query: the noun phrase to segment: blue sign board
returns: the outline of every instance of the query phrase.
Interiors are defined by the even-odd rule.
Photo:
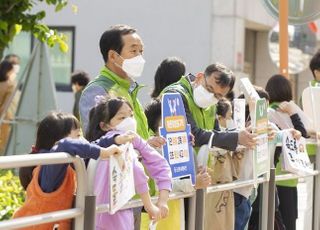
[[[195,171],[193,150],[190,138],[191,136],[191,127],[187,122],[185,110],[183,102],[180,94],[176,93],[165,93],[162,98],[162,126],[160,129],[160,135],[166,139],[166,143],[163,147],[163,155],[167,160],[171,168],[173,178],[191,177],[191,181],[194,186],[195,182]]]

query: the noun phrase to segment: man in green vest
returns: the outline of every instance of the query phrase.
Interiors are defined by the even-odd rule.
[[[137,78],[141,76],[144,66],[145,61],[142,56],[143,52],[143,43],[139,35],[137,34],[135,29],[126,25],[117,25],[106,31],[102,35],[100,39],[100,50],[105,63],[105,64],[101,70],[99,76],[89,83],[82,93],[79,104],[82,127],[85,133],[88,123],[90,109],[95,106],[97,96],[102,96],[107,95],[124,97],[130,103],[134,110],[134,116],[137,122],[137,133],[149,143],[152,147],[161,147],[164,143],[164,139],[160,137],[149,137],[147,120],[142,107],[137,97],[138,92],[142,87],[136,81]]]
[[[227,69],[224,65],[217,63],[208,66],[204,73],[198,73],[195,77],[191,74],[184,76],[177,82],[165,88],[162,93],[173,92],[179,93],[182,97],[186,112],[188,122],[191,126],[192,133],[195,137],[195,146],[198,147],[207,144],[212,147],[214,146],[233,151],[235,150],[238,144],[243,145],[250,148],[254,147],[256,143],[255,139],[256,135],[251,133],[244,129],[244,130],[233,132],[222,132],[218,131],[218,127],[215,123],[215,105],[220,98],[224,97],[227,93],[231,91],[234,85],[235,78],[231,70]]]
[[[135,80],[140,77],[143,71],[145,61],[142,56],[143,52],[143,43],[139,35],[137,34],[135,29],[127,25],[116,25],[103,33],[100,39],[100,50],[105,63],[100,72],[99,76],[89,83],[84,90],[81,96],[79,104],[80,115],[83,132],[85,133],[88,125],[89,115],[90,110],[94,107],[97,102],[97,96],[104,96],[106,95],[125,98],[131,105],[134,111],[134,117],[137,123],[137,132],[143,139],[147,140],[150,145],[157,148],[161,147],[166,142],[162,137],[150,137],[148,131],[148,123],[142,106],[137,97],[138,92],[142,87]],[[159,192],[159,198],[157,204],[161,211],[168,213],[168,208],[166,203],[169,193],[166,189]],[[139,217],[139,210],[135,220],[135,225],[136,227],[140,226]],[[154,192],[155,192],[153,182],[149,184],[152,196]]]

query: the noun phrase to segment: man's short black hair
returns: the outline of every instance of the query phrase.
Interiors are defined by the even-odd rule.
[[[89,76],[86,72],[82,71],[76,71],[71,74],[71,84],[76,84],[76,83],[80,86],[86,87],[85,86],[88,84],[89,80]]]
[[[108,60],[108,54],[109,50],[113,50],[120,54],[124,45],[122,40],[122,36],[129,34],[131,34],[136,33],[136,29],[127,25],[117,25],[113,26],[108,30],[103,33],[100,39],[100,51],[102,55],[105,62],[106,64]]]
[[[151,101],[151,103],[146,106],[145,110],[145,114],[147,118],[149,127],[155,134],[158,130],[158,125],[161,118],[161,102],[159,99],[155,99]]]
[[[315,79],[315,77],[314,71],[316,70],[319,70],[320,72],[320,50],[317,51],[317,52],[312,58],[310,62],[309,67]]]
[[[217,84],[222,87],[230,87],[230,91],[233,89],[235,81],[235,77],[232,71],[222,64],[220,63],[216,63],[210,65],[206,68],[204,73],[205,77],[209,77],[210,76],[214,73],[218,73],[217,77],[215,77],[216,81]]]

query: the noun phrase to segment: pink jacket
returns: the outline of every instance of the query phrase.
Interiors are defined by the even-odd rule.
[[[151,178],[154,179],[159,190],[167,190],[171,191],[171,181],[172,177],[170,168],[166,160],[154,149],[141,138],[139,136],[133,140],[133,147],[138,153],[142,160],[142,162]],[[134,226],[134,222],[132,209],[125,210],[121,210],[112,215],[107,213],[97,214],[96,225],[97,229],[104,229],[131,230]],[[109,161],[100,161],[97,167],[95,182],[96,204],[109,204],[109,182],[108,178],[109,165]],[[147,182],[148,178],[145,174],[139,161],[136,159],[134,162],[134,179],[136,191],[139,194],[149,191]],[[110,138],[117,134],[124,133],[120,131],[110,131],[100,139],[102,143],[104,138]]]

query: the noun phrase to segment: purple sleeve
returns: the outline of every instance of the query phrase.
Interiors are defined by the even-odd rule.
[[[66,138],[60,141],[59,141],[57,145],[52,148],[50,152],[66,152],[73,156],[77,155],[83,158],[90,158],[97,159],[99,156],[101,147],[95,144],[91,144],[87,141],[82,139],[76,139]],[[68,164],[58,164],[56,165],[45,165],[41,166],[39,178],[39,183],[41,188],[43,192],[49,193],[57,190],[64,180]]]
[[[155,181],[159,190],[167,190],[171,191],[172,187],[172,183],[171,182],[172,176],[170,168],[167,162],[163,156],[162,156],[145,141],[141,138],[139,137],[134,139],[133,144],[134,148],[138,150],[142,159],[143,164],[147,170],[149,174]]]
[[[138,160],[136,157],[133,163],[134,180],[136,193],[140,194],[145,193],[149,191],[148,182],[148,178],[144,171],[144,169],[142,165]]]

